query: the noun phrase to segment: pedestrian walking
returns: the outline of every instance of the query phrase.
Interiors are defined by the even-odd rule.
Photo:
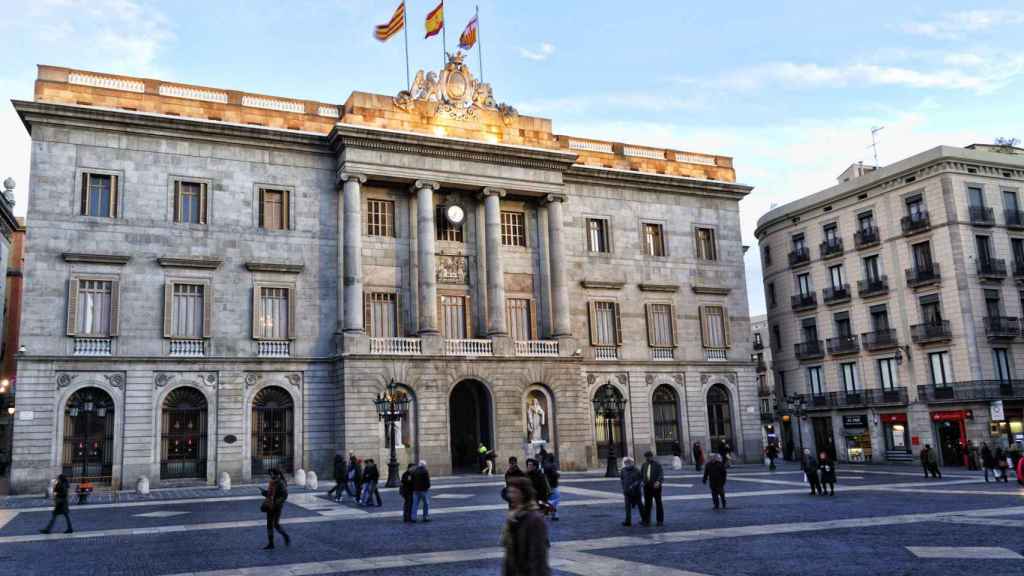
[[[700,472],[704,464],[704,452],[699,442],[695,442],[693,446],[693,457],[696,471]]]
[[[517,457],[513,456],[508,458],[508,466],[504,476],[507,484],[509,479],[515,477],[525,477],[525,474],[519,466]]]
[[[824,495],[826,486],[830,496],[834,496],[834,491],[836,480],[836,473],[835,464],[827,452],[823,451],[819,455],[818,463],[819,477],[822,495]]]
[[[281,534],[286,546],[290,546],[290,536],[280,527],[280,518],[283,510],[283,506],[288,497],[287,484],[281,472],[276,468],[271,468],[270,473],[270,479],[266,489],[260,489],[264,499],[260,509],[266,513],[267,521],[266,526],[268,542],[264,549],[274,549],[274,530]]]
[[[558,510],[560,502],[560,497],[559,482],[560,476],[554,456],[550,455],[547,462],[542,462],[542,469],[547,480],[550,491],[548,498],[548,502],[550,510],[551,520],[555,521],[559,521]]]
[[[333,467],[333,474],[335,482],[335,486],[327,492],[328,498],[332,498],[338,502],[343,502],[343,492],[347,491],[348,467],[345,459],[342,454],[336,454]]]
[[[426,462],[421,460],[412,475],[413,493],[412,522],[416,522],[415,518],[420,508],[421,501],[423,506],[422,522],[429,522],[430,481],[430,477]]]
[[[411,462],[401,477],[400,488],[400,494],[403,499],[403,522],[409,523],[413,521],[412,512],[413,496],[414,492],[413,485],[413,473],[417,465]]]
[[[997,481],[1001,479],[1004,483],[1008,483],[1008,474],[1010,466],[1009,465],[1006,454],[1001,446],[998,446],[995,451],[994,454],[995,465],[997,470]]]
[[[526,477],[512,477],[507,487],[508,498],[511,505],[502,533],[502,543],[505,549],[502,571],[502,576],[551,576],[551,571],[548,561],[548,549],[550,545],[548,537],[547,527],[536,503],[531,482]]]
[[[656,526],[662,526],[664,522],[664,511],[662,501],[662,487],[664,478],[662,465],[654,459],[654,455],[650,450],[644,453],[645,461],[641,469],[641,473],[643,480],[643,507],[641,517],[643,526],[650,526],[652,507],[656,508]]]
[[[551,490],[547,480],[546,476],[540,468],[538,461],[533,458],[527,458],[526,463],[527,469],[526,476],[530,481],[534,492],[534,496],[537,503],[541,510],[546,510]]]
[[[769,462],[769,471],[775,471],[777,467],[776,468],[775,460],[777,459],[779,452],[777,445],[773,442],[766,447],[765,451],[765,455]]]
[[[713,507],[717,510],[721,504],[722,509],[726,508],[725,486],[727,478],[727,471],[718,454],[713,454],[711,460],[705,468],[702,483],[707,484],[710,489],[713,501]]]
[[[66,523],[66,528],[65,533],[73,533],[72,525],[69,514],[69,492],[70,486],[69,482],[64,474],[60,474],[58,477],[53,489],[54,507],[49,522],[45,528],[39,531],[44,534],[49,534],[58,516],[63,516]]]
[[[354,453],[350,453],[348,468],[348,481],[347,490],[352,498],[357,501],[359,500],[361,493],[362,471],[362,466]]]
[[[808,448],[805,447],[801,465],[806,480],[810,486],[810,495],[817,495],[822,493],[820,482],[817,462]]]
[[[718,451],[726,467],[729,467],[731,462],[730,453],[731,455],[731,447],[727,440],[723,439],[719,444]]]
[[[375,498],[377,507],[383,506],[378,488],[380,473],[373,459],[367,459],[363,471],[363,490],[362,494],[361,505],[366,506],[371,506]]]
[[[622,468],[620,472],[620,482],[623,493],[625,506],[625,519],[622,526],[632,526],[632,509],[635,507],[640,509],[641,519],[643,518],[642,505],[642,476],[640,471],[635,466],[634,460],[629,457],[624,457],[622,463]]]
[[[976,445],[970,440],[968,440],[967,445],[967,455],[968,471],[978,471],[978,450]]]
[[[924,467],[925,477],[938,478],[942,477],[938,464],[937,456],[935,450],[927,443],[921,453],[922,466]]]
[[[993,474],[993,479],[998,480],[995,476],[995,459],[992,451],[986,442],[983,442],[981,450],[981,456],[982,466],[986,483],[989,483],[989,474]]]
[[[478,454],[481,461],[481,467],[482,469],[481,474],[490,476],[493,475],[494,463],[494,454],[492,450],[489,450],[485,444],[481,442],[478,448]]]

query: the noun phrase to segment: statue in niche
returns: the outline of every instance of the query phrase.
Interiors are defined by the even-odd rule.
[[[546,397],[540,392],[534,391],[529,396],[527,407],[527,416],[528,442],[547,442],[549,439],[547,413],[544,407],[546,403]]]

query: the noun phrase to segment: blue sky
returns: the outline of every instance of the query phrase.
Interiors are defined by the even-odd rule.
[[[747,2],[497,1],[480,1],[485,80],[493,85],[496,97],[525,113],[552,118],[556,132],[734,156],[738,179],[757,188],[741,205],[744,241],[752,246],[755,221],[774,203],[783,203],[828,186],[851,162],[870,161],[870,127],[883,125],[878,154],[883,165],[939,144],[960,146],[1006,136],[1024,138],[1024,79],[1024,2],[888,1]],[[151,2],[142,0],[0,0],[4,48],[0,53],[0,176],[12,175],[20,182],[18,213],[24,214],[29,152],[28,138],[7,101],[31,97],[36,64],[44,63],[340,103],[354,90],[394,94],[406,82],[401,37],[383,45],[372,38],[372,26],[387,20],[397,0]],[[435,0],[408,1],[411,68],[437,68],[441,62],[440,38],[422,39],[422,19]],[[473,11],[474,2],[453,0],[446,3],[449,50]],[[759,261],[753,248],[746,259],[752,315],[764,312]]]

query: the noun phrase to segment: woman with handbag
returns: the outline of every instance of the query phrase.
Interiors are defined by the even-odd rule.
[[[267,514],[267,531],[268,543],[263,549],[274,549],[274,529],[282,535],[286,546],[290,546],[290,537],[281,527],[279,523],[284,503],[287,498],[287,485],[282,473],[276,468],[271,468],[270,473],[270,479],[266,489],[259,489],[264,497],[260,510]]]
[[[996,448],[994,456],[995,460],[995,465],[997,466],[996,481],[1001,480],[1005,483],[1008,483],[1008,476],[1009,466],[1008,466],[1006,453],[1001,446]]]

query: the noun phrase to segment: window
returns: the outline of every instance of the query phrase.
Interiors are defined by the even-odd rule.
[[[294,328],[293,324],[294,312],[294,299],[292,295],[292,288],[280,286],[263,286],[257,285],[255,289],[256,295],[254,325],[254,338],[261,340],[286,340],[294,337]]]
[[[588,250],[591,252],[597,252],[606,253],[610,251],[608,232],[608,221],[604,219],[587,218]]]
[[[646,305],[648,345],[655,348],[666,348],[675,346],[675,308],[672,304],[658,303],[650,303]]]
[[[1002,192],[1004,201],[1004,206],[1007,211],[1011,211],[1015,212],[1019,210],[1019,205],[1017,195],[1015,191],[1009,190],[1005,190]]]
[[[110,174],[104,174],[82,173],[81,215],[114,218],[118,217],[118,184],[119,180],[118,176]]]
[[[726,348],[730,346],[728,319],[725,309],[721,306],[702,306],[700,309],[702,332],[702,340],[704,348]]]
[[[870,315],[873,329],[877,332],[887,330],[890,328],[887,307],[885,304],[870,307]]]
[[[398,305],[397,307],[398,297],[396,293],[372,292],[365,295],[364,302],[364,329],[369,337],[378,338],[394,338],[400,336],[399,326]]]
[[[621,344],[621,317],[618,303],[606,301],[590,302],[591,344],[595,346],[617,346]]]
[[[858,229],[867,232],[871,232],[874,226],[873,212],[869,211],[858,214],[857,218],[858,220]]]
[[[717,261],[717,253],[715,239],[715,233],[714,229],[708,228],[696,228],[696,239],[697,259]]]
[[[367,236],[386,237],[394,237],[394,215],[395,213],[393,201],[373,199],[367,200]]]
[[[523,247],[527,246],[526,240],[525,219],[525,215],[523,212],[501,211],[501,237],[503,246],[514,246]]]
[[[205,224],[207,219],[207,183],[193,181],[175,180],[174,185],[174,222],[178,223],[199,224]]]
[[[912,256],[915,269],[929,271],[932,269],[932,262],[929,242],[921,242],[912,246]]]
[[[436,211],[435,215],[436,229],[436,240],[441,241],[464,243],[463,226],[454,224],[449,221],[445,213],[446,206],[439,206]]]
[[[987,317],[994,318],[1002,316],[1000,298],[1000,294],[998,290],[986,289],[984,293],[985,302]]]
[[[803,234],[797,234],[792,237],[793,249],[794,252],[801,252],[806,249],[806,245],[805,238]]]
[[[836,224],[830,224],[823,227],[825,242],[831,246],[837,244],[839,241],[838,232],[838,228]]]
[[[116,293],[115,282],[110,280],[88,279],[73,279],[71,302],[69,308],[69,335],[74,335],[86,337],[107,337],[113,335],[115,323],[115,305]]]
[[[952,367],[949,353],[947,351],[928,353],[932,383],[937,387],[947,387],[953,382],[952,371]]]
[[[850,362],[840,364],[840,372],[845,392],[849,394],[858,392],[857,368],[855,362]]]
[[[922,296],[919,300],[923,322],[930,325],[936,325],[941,324],[943,319],[941,305],[938,296],[934,295]]]
[[[985,206],[983,191],[981,187],[972,187],[968,187],[968,194],[969,206],[972,208],[984,208]]]
[[[879,282],[881,278],[878,255],[873,255],[864,258],[863,260],[865,279],[871,284]]]
[[[760,332],[755,332],[753,335],[753,342],[755,346],[763,346],[762,336]],[[759,357],[763,358],[763,354],[758,354]]]
[[[1024,239],[1018,238],[1011,238],[1011,247],[1014,260],[1015,263],[1024,264]],[[1017,272],[1015,269],[1015,275]]]
[[[781,339],[780,330],[778,325],[774,325],[772,328],[771,348],[776,351],[780,350],[782,345]]]
[[[923,198],[920,194],[916,194],[907,198],[906,200],[907,214],[915,221],[923,217],[925,213],[925,207]]]
[[[440,298],[442,325],[442,334],[444,338],[454,340],[465,339],[469,337],[469,316],[467,310],[467,297],[463,296],[442,295]]]
[[[806,297],[810,296],[813,292],[813,288],[811,286],[810,277],[810,273],[804,273],[797,276],[797,287],[800,295]]]
[[[851,337],[853,334],[852,324],[848,312],[842,312],[834,314],[834,324],[837,337],[847,338]]]
[[[992,353],[993,357],[995,378],[999,381],[1004,383],[1009,381],[1011,378],[1011,373],[1007,349],[1003,348],[993,348]]]
[[[259,191],[259,215],[260,227],[267,230],[289,230],[289,191],[282,189],[261,189]]]
[[[771,253],[770,246],[765,246],[763,249],[763,257],[764,267],[769,267],[772,263]]]
[[[988,263],[992,261],[992,249],[991,238],[987,236],[976,236],[976,245],[979,262]]]
[[[774,283],[768,283],[768,292],[769,306],[773,308],[777,305],[777,299],[776,294],[775,287]]]
[[[208,316],[210,311],[207,305],[208,288],[206,283],[198,282],[169,282],[165,289],[165,318],[164,335],[169,338],[192,339],[205,338],[209,336],[210,320]]]
[[[842,265],[837,265],[829,268],[829,272],[831,283],[833,290],[842,290],[844,286],[843,271]]]
[[[815,317],[802,319],[802,323],[801,328],[804,340],[804,342],[816,342],[818,339],[818,334]]]
[[[514,341],[527,341],[533,339],[532,313],[531,300],[523,298],[510,298],[506,300],[506,310],[507,322],[509,333]]]
[[[807,376],[808,388],[811,394],[815,396],[820,396],[825,394],[824,384],[822,374],[822,368],[819,366],[815,366],[807,368]]]
[[[885,391],[893,391],[898,385],[898,370],[895,358],[882,358],[877,361],[881,389]]]
[[[663,228],[661,224],[647,223],[643,223],[645,254],[651,256],[661,257],[666,255],[665,245],[663,232]]]

